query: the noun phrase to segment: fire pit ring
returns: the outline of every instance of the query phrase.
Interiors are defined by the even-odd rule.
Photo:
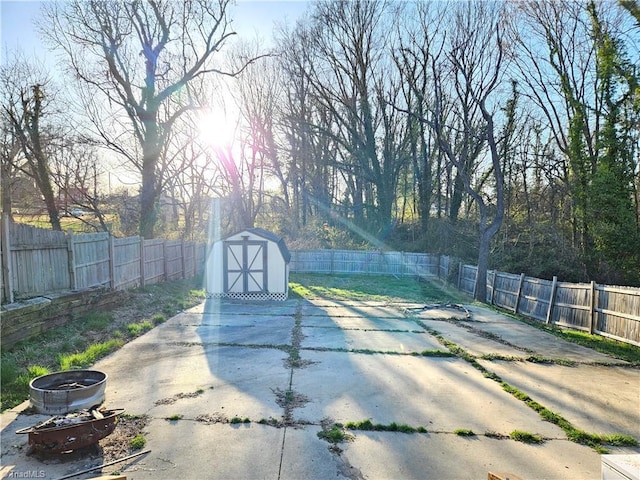
[[[87,409],[98,405],[104,402],[107,376],[105,373],[95,370],[72,370],[70,371],[58,372],[38,377],[30,381],[30,402],[37,412],[47,414],[63,414],[82,409]]]

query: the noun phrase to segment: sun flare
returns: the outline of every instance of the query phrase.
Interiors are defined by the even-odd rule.
[[[228,147],[233,144],[236,131],[236,121],[224,111],[207,110],[201,114],[198,123],[198,140],[205,145],[212,147]]]

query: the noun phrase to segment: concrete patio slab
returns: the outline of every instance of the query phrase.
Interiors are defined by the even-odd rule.
[[[484,367],[500,376],[504,381],[526,393],[536,401],[556,413],[560,414],[577,428],[588,432],[605,434],[622,433],[636,437],[640,435],[640,370],[631,368],[582,365],[571,367],[559,365],[519,362],[479,361]]]
[[[254,424],[250,425],[208,424],[191,421],[168,422],[162,419],[153,419],[147,426],[147,446],[152,451],[130,466],[117,466],[109,470],[125,471],[128,478],[137,480],[217,478],[235,480],[254,479],[271,479],[278,478],[280,467],[281,447],[285,430]]]
[[[313,400],[295,410],[296,418],[302,421],[316,423],[325,417],[341,423],[358,422],[367,419],[380,424],[398,423],[425,427],[428,431],[453,432],[458,429],[472,429],[475,433],[494,432],[506,435],[517,429],[533,432],[551,438],[564,438],[563,432],[556,426],[540,419],[539,415],[522,403],[504,392],[497,383],[486,378],[466,362],[457,358],[416,357],[404,355],[372,355],[305,351],[302,358],[314,362],[294,375],[292,388]]]
[[[275,413],[274,397],[271,388],[287,389],[289,382],[290,373],[284,368],[285,353],[277,349],[209,346],[204,348],[200,345],[185,346],[163,345],[143,342],[141,338],[123,347],[121,356],[113,355],[102,360],[94,367],[109,374],[107,398],[110,405],[117,406],[135,414],[149,413],[163,399],[202,390],[206,393],[199,403],[217,410],[227,407],[244,405],[244,410],[238,414],[247,415],[249,410],[253,419],[257,416],[267,418]],[[126,355],[134,364],[123,361]],[[201,408],[194,414],[203,413]]]
[[[464,328],[461,323],[442,321],[444,320],[420,320],[424,325],[432,330],[436,331],[448,340],[463,348],[469,353],[475,356],[494,354],[510,357],[525,357],[531,354],[524,351],[488,338],[483,337],[475,333]]]
[[[169,343],[231,344],[252,345],[281,345],[289,342],[294,319],[288,316],[234,317],[224,316],[216,321],[192,314],[180,314],[159,333],[154,330],[145,335],[145,342],[152,343],[158,342]]]
[[[421,434],[407,435],[400,433],[378,432],[357,432],[355,441],[344,444],[342,456],[352,465],[356,465],[366,475],[360,478],[398,479],[485,480],[489,472],[506,472],[528,480],[552,479],[557,480],[600,479],[600,456],[594,452],[585,452],[583,447],[565,440],[551,440],[542,445],[529,445],[508,440],[498,440],[480,436],[474,437],[461,437],[449,434]]]
[[[395,352],[403,354],[414,353],[420,353],[426,350],[435,350],[446,351],[445,347],[440,344],[437,340],[425,332],[419,333],[414,332],[366,330],[358,329],[303,327],[302,331],[305,337],[301,343],[301,348],[321,348],[355,350],[370,350],[378,352]]]
[[[546,358],[553,359],[561,359],[584,363],[592,362],[611,363],[626,363],[596,351],[564,340],[553,335],[536,329],[511,318],[511,322],[482,322],[474,323],[472,327],[496,336],[514,345],[528,349]]]
[[[185,311],[188,313],[201,313],[207,315],[211,314],[254,315],[266,314],[269,315],[293,315],[298,307],[300,301],[292,299],[281,302],[269,302],[269,306],[268,310],[264,310],[264,302],[256,301],[245,301],[225,299],[209,299],[202,303]]]
[[[302,309],[302,314],[306,316],[325,315],[330,315],[333,317],[363,317],[386,318],[403,318],[405,316],[400,308],[379,302],[327,302],[315,303],[312,305],[305,305]]]
[[[319,315],[317,316],[304,317],[304,325],[307,327],[322,327],[369,330],[397,330],[420,331],[421,329],[413,320],[405,318],[388,318],[366,317],[334,317],[327,315]]]

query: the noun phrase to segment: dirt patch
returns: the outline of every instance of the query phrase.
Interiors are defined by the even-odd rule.
[[[195,421],[202,423],[208,424],[223,423],[229,423],[228,417],[221,413],[216,412],[209,414],[202,414],[195,417]]]
[[[99,447],[101,451],[103,463],[105,463],[125,457],[139,451],[132,448],[130,442],[137,434],[144,433],[144,429],[149,420],[147,416],[125,416],[120,418],[115,430],[112,434],[106,437],[99,442]]]
[[[167,405],[172,404],[183,398],[194,398],[199,396],[203,394],[205,391],[200,389],[194,392],[188,393],[179,393],[171,397],[168,397],[155,401],[155,405]]]

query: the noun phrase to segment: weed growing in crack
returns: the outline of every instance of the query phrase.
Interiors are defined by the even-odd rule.
[[[551,364],[567,366],[576,366],[578,363],[574,361],[564,359],[548,358],[544,357],[540,355],[531,355],[525,358],[526,362],[545,364]]]
[[[335,423],[334,425],[328,426],[323,425],[323,429],[317,433],[318,438],[319,438],[333,444],[341,443],[348,440],[352,440],[353,436],[348,434],[344,429],[342,423]]]
[[[246,424],[251,423],[251,421],[248,417],[242,418],[235,416],[237,417],[233,417],[229,422],[229,423],[234,424],[239,424],[243,423]]]
[[[472,430],[468,429],[456,429],[453,433],[459,436],[464,436],[468,437],[472,436],[476,436],[476,435]]]
[[[375,424],[368,419],[358,422],[347,422],[344,427],[349,430],[372,431],[382,431],[408,433],[427,433],[427,429],[421,426],[415,427],[405,424],[398,424],[394,422],[388,425],[380,424]]]
[[[129,443],[131,448],[134,450],[138,450],[142,449],[145,445],[146,443],[146,439],[143,434],[139,433],[135,437],[131,439]]]
[[[269,417],[269,419],[262,418],[256,423],[263,425],[267,425],[276,427],[281,428],[284,424],[284,422],[275,418],[271,417]]]
[[[177,421],[182,419],[183,417],[183,415],[179,414],[174,414],[165,418],[168,421]]]
[[[484,434],[485,437],[497,439],[504,439],[509,438],[511,437],[492,431],[486,431]]]
[[[415,355],[426,357],[452,357],[456,356],[453,352],[449,352],[440,350],[425,350]]]
[[[303,360],[300,355],[300,350],[301,344],[305,336],[302,332],[302,313],[301,306],[299,305],[294,315],[295,323],[291,335],[291,346],[287,346],[286,350],[289,354],[285,364],[289,368],[302,368],[313,362]]]
[[[510,433],[510,437],[515,440],[518,441],[529,444],[539,444],[544,443],[544,439],[540,435],[527,432],[519,430],[515,430]]]

